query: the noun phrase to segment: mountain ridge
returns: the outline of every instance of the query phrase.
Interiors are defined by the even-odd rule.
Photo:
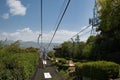
[[[27,48],[27,47],[31,47],[40,48],[40,47],[37,42],[31,41],[20,41],[20,47]],[[49,48],[50,50],[54,48],[55,47],[60,45],[60,43],[51,43],[51,46]],[[16,41],[9,40],[4,42],[6,43],[4,44],[10,45],[10,44],[15,42]],[[49,43],[44,43],[42,44],[44,48],[48,48],[47,47]]]

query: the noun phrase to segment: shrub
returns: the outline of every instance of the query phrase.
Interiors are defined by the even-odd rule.
[[[50,51],[50,53],[49,51],[47,55],[51,58],[55,58],[55,53],[52,51]]]
[[[81,66],[80,64],[76,67],[76,71],[77,75],[79,74],[86,77],[90,77],[91,79],[104,80],[108,80],[110,78],[117,78],[119,74],[119,65],[113,62],[101,61],[97,61],[95,62],[91,62],[83,63]]]
[[[12,54],[2,54],[2,56],[0,60],[0,80],[29,80],[30,76],[31,77],[35,70],[37,62],[38,62],[38,54],[36,53],[37,54],[33,53],[24,53],[14,54],[10,53]],[[1,52],[0,55],[1,57]]]
[[[82,68],[83,64],[81,63],[76,63],[75,74],[77,78],[81,78],[82,76]]]

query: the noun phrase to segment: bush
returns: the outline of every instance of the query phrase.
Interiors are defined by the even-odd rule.
[[[38,63],[39,54],[37,52],[37,48],[27,48],[25,49],[20,47],[20,45],[19,41],[17,41],[13,43],[12,43],[9,45],[4,46],[1,42],[0,40],[0,80],[29,80],[30,78],[33,74],[36,68],[36,66]],[[28,50],[28,52],[26,51],[24,50]]]
[[[55,53],[52,51],[48,52],[47,55],[51,58],[55,58]]]
[[[91,79],[104,80],[108,80],[110,78],[117,78],[119,74],[119,65],[113,62],[101,61],[97,61],[95,62],[89,62],[77,65],[76,68],[76,75],[82,75],[80,76],[90,77]]]
[[[51,62],[56,66],[59,71],[62,70],[67,70],[69,65],[68,64],[66,60],[62,58],[58,58],[58,60],[57,58],[58,62],[54,61]]]
[[[35,70],[37,62],[38,62],[38,54],[36,53],[26,53],[12,54],[6,54],[8,53],[2,54],[0,52],[0,59],[1,57],[0,62],[0,80],[29,80],[29,79],[33,74]]]
[[[82,77],[82,69],[83,63],[76,63],[75,67],[76,66],[75,70],[75,74],[76,76],[75,75],[76,79],[78,78],[79,79],[83,78]]]

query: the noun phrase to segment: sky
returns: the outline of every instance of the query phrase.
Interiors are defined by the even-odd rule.
[[[0,0],[0,40],[6,40],[4,39],[10,40],[14,40],[14,41],[18,40],[27,41],[37,41],[37,38],[40,33],[40,17],[41,19],[40,12],[40,1],[42,0]],[[84,27],[89,25],[89,18],[93,18],[93,14],[94,0],[71,0],[70,4],[65,14],[58,30],[54,39],[53,40],[54,43],[61,43],[68,40],[74,35],[78,32]],[[53,34],[56,27],[57,26],[55,26],[59,19],[58,17],[63,10],[68,0],[43,0],[43,42],[49,42]],[[87,30],[82,33],[82,34],[86,33],[87,34],[82,36],[80,38],[81,41],[85,41],[88,37],[90,34],[91,33],[87,33],[91,28],[88,28]]]

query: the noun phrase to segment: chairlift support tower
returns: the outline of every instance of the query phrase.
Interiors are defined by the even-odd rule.
[[[92,26],[91,34],[93,35],[96,34],[96,29],[99,25],[99,20],[98,15],[97,11],[98,13],[98,8],[99,7],[95,6],[96,2],[96,0],[95,1],[93,11],[93,18],[89,19],[89,24],[93,25]]]

